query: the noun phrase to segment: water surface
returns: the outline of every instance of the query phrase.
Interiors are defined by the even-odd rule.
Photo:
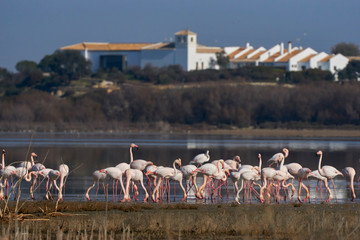
[[[71,134],[55,133],[51,134],[1,133],[0,138],[0,146],[6,150],[6,164],[12,164],[29,159],[30,152],[35,152],[38,156],[37,161],[43,162],[46,167],[57,169],[61,163],[66,163],[70,168],[71,172],[67,181],[65,200],[84,200],[84,194],[89,186],[93,183],[91,175],[93,171],[116,165],[122,162],[129,162],[129,147],[131,143],[136,143],[140,148],[133,151],[135,159],[145,159],[151,161],[156,165],[170,166],[176,158],[181,158],[183,164],[187,164],[195,155],[210,150],[211,160],[222,159],[231,159],[236,155],[240,156],[243,164],[258,165],[257,153],[261,153],[265,161],[284,147],[291,151],[285,163],[296,162],[313,170],[317,170],[318,158],[316,152],[321,149],[324,153],[323,165],[331,165],[340,170],[348,166],[354,167],[358,171],[360,163],[360,138],[244,138],[234,135],[193,135],[171,134],[97,134],[91,133]],[[337,177],[335,181],[338,199],[342,202],[347,200],[346,183],[343,178]],[[223,188],[221,201],[230,202],[234,200],[234,191],[230,181],[228,194],[225,188]],[[179,186],[174,200],[172,192],[171,201],[180,201],[182,197]],[[315,194],[316,180],[310,180],[312,198]],[[44,192],[45,184],[36,193],[36,198],[42,198]],[[23,186],[23,197],[29,192],[25,182]],[[103,191],[100,191],[99,200],[104,199]],[[143,199],[143,193],[141,189],[139,199]],[[91,197],[94,197],[95,189],[91,191]],[[201,183],[201,176],[197,179]]]

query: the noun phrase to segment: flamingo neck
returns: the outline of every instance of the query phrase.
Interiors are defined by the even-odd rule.
[[[260,156],[259,161],[259,169],[261,172],[262,162],[262,158]]]
[[[321,153],[319,158],[318,167],[319,174],[321,174],[322,170],[321,169],[322,155],[322,153]]]
[[[32,167],[35,163],[34,164],[34,159],[32,155],[31,158],[31,165]]]
[[[176,166],[176,161],[173,162],[174,176],[176,173],[176,169],[177,171]]]
[[[133,161],[133,156],[132,149],[132,145],[130,148],[130,163],[134,162]]]
[[[279,170],[281,170],[284,164],[285,156],[281,161],[280,165]]]
[[[222,169],[220,167],[221,163],[222,162],[218,161],[217,166],[217,172],[216,176],[219,176],[221,171],[220,169]]]
[[[2,153],[2,167],[4,170],[5,166],[5,156],[4,155],[6,154]]]

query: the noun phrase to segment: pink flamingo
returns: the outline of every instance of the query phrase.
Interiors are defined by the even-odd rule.
[[[161,183],[164,179],[168,179],[177,175],[177,171],[176,166],[177,164],[180,168],[181,166],[181,159],[179,158],[173,161],[173,166],[172,168],[168,167],[158,167],[155,172],[151,172],[154,174],[158,177],[158,181],[154,190],[152,194],[152,199],[154,202],[158,202],[159,199],[154,197],[156,193],[158,197],[160,195],[158,194],[157,194],[161,185]],[[183,200],[186,198],[186,193],[185,191],[184,196],[185,197]]]
[[[145,192],[145,197],[143,201],[146,202],[149,196],[147,191],[143,183],[143,173],[141,170],[137,169],[130,169],[132,168],[125,170],[126,180],[126,186],[124,194],[124,197],[122,201],[123,202],[132,200],[130,198],[130,182],[132,183],[136,182],[140,182],[141,185]],[[137,200],[138,192],[138,186],[137,188],[136,184],[133,184],[135,191],[134,199]]]
[[[283,158],[284,160],[288,157],[289,153],[289,150],[286,148],[284,148],[282,149],[283,153],[277,153],[272,156],[268,161],[271,167],[272,164],[281,162]],[[284,166],[281,167],[284,168],[279,170],[285,171],[285,170]]]
[[[245,183],[245,190],[244,197],[246,194],[246,183],[250,184],[249,185],[250,200],[251,202],[251,191],[255,191],[255,189],[251,186],[254,184],[259,186],[260,188],[261,186],[262,185],[255,183],[255,181],[260,180],[261,176],[259,172],[257,171],[253,171],[249,170],[244,172],[243,172],[240,177],[241,182],[241,186],[239,190],[237,192],[235,199],[236,202],[240,204],[239,198],[240,196],[240,194],[244,187],[244,181]]]
[[[306,201],[310,198],[310,194],[308,188],[304,185],[303,180],[303,179],[308,177],[308,176],[311,172],[312,171],[308,168],[300,168],[297,172],[296,174],[298,178],[299,182],[298,197],[299,202],[302,202],[301,197],[301,189],[304,188],[307,194],[306,193],[306,198],[303,200]]]
[[[349,183],[349,187],[350,189],[352,194],[352,198],[351,201],[354,201],[356,197],[356,195],[354,189],[354,178],[356,174],[356,172],[354,168],[350,167],[345,167],[342,171],[344,175],[346,178],[347,182],[351,182]]]
[[[110,167],[100,170],[100,173],[104,172],[110,179],[113,179],[113,201],[117,200],[116,199],[117,191],[117,181],[120,181],[120,185],[123,192],[125,192],[124,186],[123,183],[122,176],[123,174],[119,168],[113,167]],[[116,182],[116,186],[114,186],[115,184],[115,180]],[[108,186],[108,185],[109,184],[105,185]],[[107,190],[106,193],[107,195]]]
[[[59,186],[60,192],[59,190],[58,200],[63,200],[63,187],[65,192],[65,181],[67,177],[69,174],[69,169],[68,165],[64,164],[62,164],[59,166],[60,178],[60,182]]]
[[[223,160],[219,160],[216,167],[214,164],[210,163],[205,164],[200,167],[197,169],[195,171],[203,173],[203,184],[200,186],[196,195],[199,198],[203,198],[204,196],[204,189],[208,182],[208,178],[210,178],[218,176],[220,173],[221,175],[222,167],[224,167],[224,162]]]
[[[34,158],[37,158],[37,156],[34,152],[32,153],[31,153],[30,157],[30,161],[25,161],[20,163],[17,167],[23,167],[27,169],[27,170],[31,170],[32,167],[35,163]]]
[[[8,195],[9,183],[9,178],[13,178],[11,177],[16,174],[16,172],[15,174],[16,169],[15,167],[10,165],[8,166],[5,165],[5,156],[6,152],[3,148],[2,153],[2,161],[0,173],[1,176],[4,180],[4,184],[6,188],[6,196]],[[3,198],[3,188],[1,188],[0,193],[0,199]]]
[[[326,187],[328,183],[327,182],[327,178],[324,177],[319,174],[318,170],[315,170],[308,174],[308,177],[311,177],[317,179],[317,183],[315,197],[315,202],[316,202],[318,190],[319,188],[319,183],[320,183],[320,187],[321,201],[322,199],[322,184],[321,182],[323,182]]]
[[[115,166],[116,167],[120,169],[124,174],[126,170],[130,168],[130,164],[126,163],[122,162],[124,163],[121,163]],[[130,162],[131,164],[134,160],[133,159],[133,154],[132,149],[135,148],[137,149],[138,147],[136,144],[132,143],[131,142],[129,151],[130,153]]]
[[[230,165],[230,168],[235,170],[239,169],[239,168],[241,165],[241,161],[240,156],[236,155],[236,157],[235,155],[233,159],[231,159],[225,160],[225,165],[226,163],[229,167]]]
[[[53,200],[53,198],[50,192],[52,188],[53,184],[59,193],[60,192],[60,188],[57,185],[56,181],[60,176],[60,172],[57,170],[52,170],[50,171],[49,171],[48,175],[50,182],[50,184],[45,196],[47,200],[48,199],[49,201],[49,198]]]
[[[190,165],[187,165],[181,166],[180,171],[182,171],[184,177],[186,182],[188,182],[190,183],[185,185],[189,185],[187,192],[189,192],[193,185],[195,188],[195,192],[199,191],[196,183],[196,179],[197,173],[195,170],[198,168],[194,165],[188,164]]]
[[[96,200],[96,196],[98,192],[99,186],[99,181],[101,181],[103,185],[104,191],[105,194],[105,188],[104,181],[106,177],[107,176],[105,172],[100,172],[100,170],[97,170],[92,173],[94,183],[88,188],[86,192],[85,197],[89,202],[90,200],[89,193],[91,189],[95,187],[96,183],[97,185],[97,187],[95,197],[95,202]]]
[[[333,185],[335,197],[336,199],[336,194],[335,185],[333,179],[335,177],[338,175],[344,176],[343,175],[343,174],[335,168],[331,166],[326,165],[326,166],[321,167],[322,157],[323,157],[323,153],[320,149],[317,153],[320,157],[319,156],[318,170],[321,176],[326,177],[326,178],[331,180]],[[332,198],[332,194],[330,189],[328,185],[326,185],[326,187],[329,192],[329,197],[327,201],[329,202]]]

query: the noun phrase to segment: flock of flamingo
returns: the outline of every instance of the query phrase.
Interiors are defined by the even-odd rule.
[[[52,191],[53,193],[53,185],[58,193],[58,200],[62,201],[65,184],[66,179],[69,174],[69,167],[65,164],[59,165],[58,170],[49,168],[46,168],[43,164],[39,163],[35,163],[34,158],[37,158],[37,156],[34,152],[30,156],[30,160],[18,163],[16,167],[13,165],[5,165],[5,155],[6,151],[2,149],[2,162],[0,168],[0,200],[8,199],[9,193],[9,187],[11,182],[11,189],[10,193],[14,193],[15,199],[17,191],[15,191],[17,186],[20,186],[22,180],[25,180],[26,182],[30,182],[30,187],[29,192],[31,199],[35,199],[34,192],[39,188],[42,181],[46,180],[46,193],[44,197],[49,200],[53,200]],[[17,180],[15,184],[13,184],[13,177]],[[61,181],[58,186],[57,180]]]
[[[93,184],[86,190],[85,199],[90,200],[89,192],[97,185],[95,200],[98,193],[100,181],[101,182],[105,192],[108,193],[108,185],[112,180],[113,198],[115,202],[118,194],[118,183],[120,183],[120,189],[119,200],[122,192],[123,194],[122,202],[126,202],[131,201],[130,193],[132,188],[133,199],[137,200],[139,193],[139,184],[145,192],[144,203],[148,200],[150,193],[152,201],[157,202],[162,202],[166,197],[169,202],[170,194],[170,181],[176,181],[182,189],[183,195],[182,201],[186,201],[190,191],[196,199],[203,199],[221,197],[221,187],[227,185],[229,179],[233,182],[236,193],[235,201],[240,204],[240,195],[244,189],[243,202],[251,200],[252,192],[261,203],[268,202],[280,202],[282,199],[286,201],[290,194],[292,198],[296,191],[293,181],[298,180],[298,186],[297,197],[299,202],[310,202],[310,186],[304,185],[304,180],[310,177],[317,179],[318,183],[316,187],[316,196],[317,196],[319,185],[322,199],[322,185],[324,185],[328,196],[326,200],[329,203],[333,197],[337,200],[333,178],[340,175],[346,178],[350,183],[351,199],[353,202],[356,197],[354,189],[354,178],[356,173],[354,168],[350,167],[345,167],[342,172],[331,166],[322,166],[323,152],[318,150],[318,169],[313,171],[308,168],[302,166],[298,163],[291,163],[285,164],[285,160],[289,154],[289,150],[284,147],[283,152],[274,154],[268,161],[269,166],[262,168],[262,161],[261,154],[258,154],[259,166],[245,165],[241,164],[241,160],[239,156],[226,160],[222,159],[211,161],[209,151],[197,155],[187,165],[183,165],[180,158],[173,161],[172,167],[156,166],[153,162],[140,159],[133,160],[133,148],[138,148],[137,144],[130,144],[130,163],[121,163],[115,166],[93,171]],[[202,176],[203,182],[198,187],[197,180],[198,174]],[[328,180],[331,180],[334,192],[333,193],[328,184]],[[302,188],[306,193],[306,197],[302,199]],[[143,182],[144,178],[148,179],[146,188]],[[258,185],[258,191],[253,187]],[[275,163],[277,167],[270,167]],[[238,185],[239,181],[241,184],[240,189]],[[182,181],[185,180],[185,188]]]
[[[289,150],[285,147],[282,152],[274,154],[267,162],[269,167],[262,167],[262,161],[261,154],[258,154],[259,166],[243,165],[239,156],[226,160],[221,159],[210,161],[209,150],[196,156],[187,165],[183,165],[180,158],[174,160],[172,167],[156,166],[153,162],[140,159],[133,160],[133,148],[139,148],[133,142],[130,146],[130,163],[121,163],[115,166],[93,171],[93,184],[86,190],[85,199],[90,200],[89,192],[97,185],[95,199],[101,182],[107,197],[109,183],[112,181],[113,198],[115,202],[118,194],[118,183],[120,183],[119,199],[123,202],[131,201],[130,192],[134,200],[138,200],[140,184],[145,193],[144,202],[150,197],[153,202],[162,202],[165,198],[170,199],[171,187],[170,181],[174,181],[174,195],[175,193],[175,181],[181,187],[183,194],[182,202],[191,197],[198,199],[213,199],[221,196],[221,187],[225,186],[229,195],[228,180],[233,182],[236,193],[235,201],[240,204],[240,195],[243,190],[243,202],[252,200],[252,192],[260,202],[278,202],[293,197],[296,191],[293,181],[298,180],[297,198],[299,202],[310,202],[310,186],[305,186],[304,181],[311,177],[317,179],[315,202],[318,192],[319,185],[322,199],[322,185],[324,185],[328,196],[326,201],[330,202],[336,194],[333,178],[339,175],[344,176],[349,184],[352,202],[356,197],[354,187],[355,168],[345,167],[342,172],[331,166],[322,166],[323,155],[322,151],[318,151],[318,169],[313,171],[296,163],[284,163],[289,154]],[[5,165],[5,150],[2,150],[2,162],[0,168],[0,200],[7,198],[9,191],[9,182],[14,190],[13,177],[18,179],[14,185],[18,187],[22,179],[30,183],[29,195],[34,200],[34,192],[40,187],[41,181],[46,180],[46,191],[45,198],[53,200],[52,192],[57,191],[59,200],[63,200],[63,196],[66,178],[69,174],[69,167],[65,164],[61,164],[58,170],[47,168],[41,163],[35,163],[36,153],[31,153],[29,161],[20,162],[15,168],[14,164]],[[198,187],[197,175],[202,175],[202,183]],[[305,198],[301,199],[303,188],[306,192]],[[332,183],[333,190],[328,186],[329,179]],[[144,184],[144,179],[148,179],[146,188]],[[277,167],[271,167],[274,163]],[[238,182],[242,183],[239,188]],[[185,181],[185,188],[182,182]],[[257,186],[257,191],[253,186]],[[60,182],[58,186],[57,179]]]

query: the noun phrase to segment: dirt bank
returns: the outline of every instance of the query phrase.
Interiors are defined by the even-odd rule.
[[[358,239],[360,232],[360,204],[279,204],[263,205],[259,204],[249,205],[225,204],[179,204],[109,203],[107,212],[105,210],[106,204],[102,202],[70,202],[60,203],[55,214],[55,202],[35,202],[25,204],[21,209],[18,216],[21,229],[28,229],[29,236],[34,233],[53,237],[57,235],[68,236],[96,236],[105,234],[104,229],[106,229],[107,237],[115,239],[196,239],[318,239]],[[12,230],[16,224],[13,220],[9,222],[6,218],[1,221],[3,230],[9,226]]]

